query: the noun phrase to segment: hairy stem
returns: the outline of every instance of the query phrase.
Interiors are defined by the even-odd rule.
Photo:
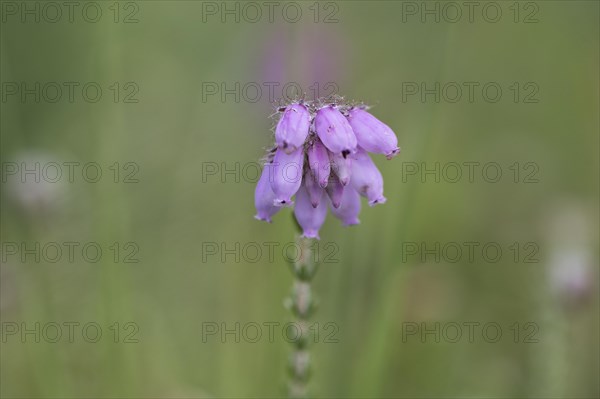
[[[286,304],[293,314],[295,319],[294,321],[295,331],[289,333],[289,337],[298,337],[292,341],[292,352],[290,356],[289,367],[290,377],[288,394],[290,398],[307,398],[307,385],[310,375],[310,355],[308,346],[310,339],[309,335],[310,329],[309,320],[316,307],[315,299],[312,292],[311,283],[318,268],[318,264],[313,247],[317,240],[305,238],[298,238],[298,244],[299,252],[297,258],[290,266],[294,279],[291,294]]]

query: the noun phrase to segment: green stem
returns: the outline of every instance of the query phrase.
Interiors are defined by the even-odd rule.
[[[289,367],[290,377],[288,394],[290,398],[307,398],[307,386],[310,375],[310,355],[308,344],[310,340],[309,335],[310,326],[309,321],[316,308],[316,303],[312,291],[311,283],[318,268],[318,263],[313,250],[316,239],[298,238],[299,253],[297,259],[289,265],[294,277],[291,295],[288,299],[286,305],[291,311],[295,318],[294,323],[300,333],[300,337],[292,342],[292,352],[290,356]]]

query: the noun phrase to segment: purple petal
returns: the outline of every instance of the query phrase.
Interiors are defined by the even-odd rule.
[[[308,150],[308,159],[311,171],[317,179],[319,185],[323,188],[327,186],[328,179],[330,174],[331,166],[327,150],[320,140],[315,139],[309,147]]]
[[[303,167],[304,155],[303,148],[300,148],[288,155],[283,149],[277,149],[273,160],[269,178],[271,187],[275,195],[274,205],[278,206],[288,206],[293,203],[291,198],[298,190],[301,184],[303,172]]]
[[[383,195],[383,179],[381,174],[367,153],[360,146],[357,152],[354,156],[353,154],[351,185],[362,195],[368,198],[370,207],[376,204],[385,203],[386,199]]]
[[[360,223],[358,217],[361,207],[361,202],[359,193],[353,187],[346,187],[344,190],[340,207],[336,208],[332,206],[331,211],[337,218],[341,220],[344,226],[348,226],[355,225]]]
[[[327,106],[318,110],[315,120],[315,129],[319,137],[327,149],[336,154],[340,153],[345,155],[356,152],[357,141],[350,125],[347,120],[338,109],[332,106]]]
[[[269,167],[265,166],[255,189],[255,205],[257,212],[255,217],[256,219],[265,221],[271,223],[271,217],[278,212],[281,208],[274,205],[275,195],[271,188],[269,180]]]
[[[290,153],[303,146],[309,132],[310,120],[310,113],[304,105],[300,104],[289,104],[286,108],[277,125],[275,132],[275,136],[276,142],[279,148],[283,149],[286,153]]]
[[[349,113],[347,118],[355,134],[359,146],[372,153],[384,154],[389,160],[400,152],[397,138],[392,129],[363,109],[357,108],[353,108]]]
[[[351,174],[351,169],[352,161],[351,157],[344,158],[342,154],[336,154],[330,153],[330,160],[332,167],[333,171],[340,181],[343,186],[345,186],[350,182]]]
[[[322,198],[318,206],[313,208],[310,198],[303,184],[296,194],[296,204],[294,208],[294,213],[297,221],[303,230],[303,236],[309,238],[314,238],[319,239],[319,231],[325,220],[327,212],[326,198]]]
[[[330,178],[329,183],[326,188],[327,195],[328,195],[334,208],[339,208],[341,203],[344,190],[344,187],[337,176],[334,173]]]
[[[304,186],[305,186],[310,198],[312,206],[316,208],[318,206],[323,195],[323,188],[318,184],[313,175],[311,171],[307,170],[305,174],[304,179]]]

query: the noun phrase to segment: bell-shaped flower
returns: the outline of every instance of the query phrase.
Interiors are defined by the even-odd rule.
[[[315,138],[309,146],[307,152],[309,165],[311,170],[319,185],[324,189],[327,185],[331,169],[330,159],[327,150],[321,141]]]
[[[275,195],[272,189],[269,181],[270,167],[265,166],[255,189],[255,205],[257,213],[254,217],[258,220],[262,220],[271,223],[271,217],[278,212],[281,208],[274,205]]]
[[[351,167],[352,161],[351,157],[343,157],[342,154],[337,154],[329,153],[330,162],[334,173],[339,179],[342,185],[345,186],[350,182],[351,174]]]
[[[288,154],[302,147],[309,133],[310,121],[310,114],[308,110],[304,105],[298,103],[294,103],[287,106],[276,127],[275,132],[276,145]]]
[[[317,113],[314,122],[317,134],[327,149],[336,154],[340,153],[345,156],[356,151],[357,144],[357,140],[348,121],[340,111],[335,107],[331,105],[321,108]]]
[[[347,119],[352,128],[357,140],[358,145],[367,151],[373,153],[384,154],[389,160],[400,152],[396,135],[391,128],[366,111],[360,108],[354,108],[349,111]]]
[[[319,231],[325,220],[327,212],[327,201],[325,197],[321,199],[317,207],[313,207],[306,188],[302,184],[296,195],[296,203],[294,209],[294,214],[297,221],[303,230],[303,237],[319,239]]]
[[[329,183],[326,188],[326,192],[329,197],[334,208],[339,208],[341,203],[344,190],[344,186],[341,183],[338,177],[333,173],[330,178]]]
[[[351,184],[358,193],[366,197],[367,197],[370,206],[385,203],[386,199],[383,195],[383,179],[381,174],[367,153],[360,146],[357,153],[353,155],[352,168]]]
[[[348,226],[355,225],[360,223],[358,217],[361,207],[361,201],[359,193],[352,187],[345,187],[344,190],[340,206],[336,209],[332,203],[331,211],[337,218],[341,220],[344,226]]]
[[[275,195],[274,205],[279,206],[291,206],[293,203],[291,198],[298,190],[302,181],[303,172],[304,152],[302,147],[289,154],[283,150],[278,148],[273,159],[272,165],[269,177],[271,187]]]
[[[310,170],[306,170],[304,178],[304,183],[311,202],[312,206],[316,208],[319,204],[323,195],[323,189],[317,182]]]

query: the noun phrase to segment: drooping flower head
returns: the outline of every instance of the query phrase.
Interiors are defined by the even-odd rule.
[[[279,119],[275,128],[275,147],[270,150],[265,159],[264,169],[255,191],[256,218],[270,222],[272,216],[285,206],[294,206],[294,214],[303,231],[303,236],[310,238],[319,238],[319,231],[326,217],[328,207],[345,226],[359,224],[358,215],[361,207],[360,196],[366,197],[370,206],[386,203],[386,199],[383,195],[383,177],[367,152],[385,155],[389,160],[400,152],[397,139],[391,128],[369,113],[366,105],[346,102],[340,97],[310,101],[298,100],[278,109]]]

